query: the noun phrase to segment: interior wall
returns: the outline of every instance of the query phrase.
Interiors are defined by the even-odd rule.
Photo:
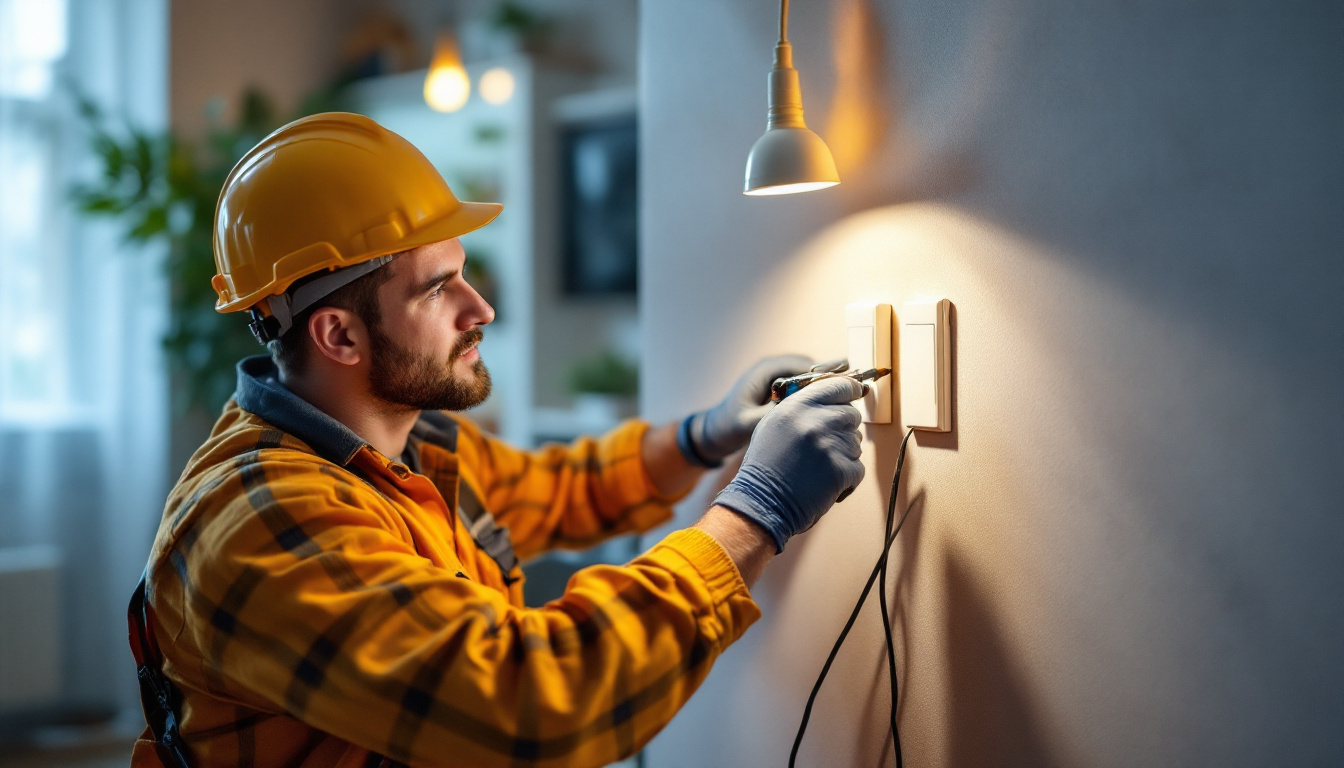
[[[740,195],[745,154],[764,128],[766,76],[775,35],[776,4],[646,0],[641,7],[643,411],[661,421],[710,404],[759,355],[797,350],[823,359],[844,353],[843,304],[947,297],[954,303],[954,432],[913,438],[898,507],[912,509],[891,561],[903,743],[909,765],[1320,765],[1344,762],[1344,567],[1344,312],[1344,151],[1343,8],[1332,2],[1055,3],[1044,0],[840,0],[794,4],[790,26],[809,122],[835,149],[845,183],[829,191],[753,199]],[[765,615],[720,662],[701,691],[647,751],[650,766],[784,765],[807,694],[879,551],[883,510],[900,434],[898,426],[865,426],[865,483],[774,561],[754,591]],[[818,699],[799,765],[890,765],[885,657],[878,609],[867,606]],[[707,486],[679,509],[678,526],[694,520],[711,496]]]
[[[546,51],[552,62],[591,74],[597,87],[634,85],[638,59],[636,27],[638,14],[638,0],[524,0],[520,4],[537,15],[548,27]],[[436,29],[455,18],[490,18],[501,4],[498,0],[457,0],[451,3],[440,0],[362,0],[367,4],[394,12],[409,23],[425,51],[432,50]]]
[[[330,0],[287,0],[281,3],[264,0],[173,0],[171,11],[170,105],[173,128],[188,136],[200,136],[208,125],[207,110],[224,108],[218,119],[229,125],[234,120],[240,97],[246,87],[256,85],[274,100],[281,114],[289,114],[310,92],[327,83],[339,67],[343,32],[367,3],[334,2]]]
[[[288,0],[282,3],[265,0],[172,0],[171,107],[173,126],[189,135],[198,135],[206,126],[206,114],[212,100],[223,100],[225,121],[231,118],[242,90],[250,84],[261,85],[283,110],[289,110],[338,72],[345,32],[371,13],[387,13],[404,22],[416,40],[424,60],[419,66],[428,66],[436,30],[457,20],[488,17],[496,4],[491,0],[467,0],[446,4],[440,0]],[[637,0],[530,0],[524,4],[550,23],[549,50],[557,62],[592,71],[596,86],[633,85],[637,63],[636,30]]]

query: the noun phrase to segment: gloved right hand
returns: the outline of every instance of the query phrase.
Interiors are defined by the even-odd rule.
[[[863,396],[865,386],[845,376],[815,382],[775,406],[757,425],[737,476],[716,497],[714,503],[732,509],[763,526],[775,540],[780,552],[789,537],[810,527],[841,497],[858,485],[864,477],[858,428],[863,417],[850,402]]]

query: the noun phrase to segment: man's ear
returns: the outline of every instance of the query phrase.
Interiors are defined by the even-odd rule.
[[[357,315],[347,310],[334,307],[322,307],[312,313],[308,321],[308,335],[317,352],[337,363],[350,366],[358,364],[368,353],[369,338],[365,325]]]

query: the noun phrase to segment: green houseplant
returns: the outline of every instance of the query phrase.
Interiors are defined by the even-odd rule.
[[[569,388],[574,397],[574,409],[597,421],[612,421],[634,415],[637,409],[637,399],[639,381],[637,365],[612,350],[606,350],[594,357],[578,361],[570,370]]]
[[[576,395],[591,394],[633,398],[638,392],[638,369],[635,364],[611,350],[606,350],[596,356],[576,362],[571,369],[569,382],[571,392]]]
[[[131,125],[118,125],[89,99],[77,94],[76,100],[101,169],[97,178],[74,186],[70,193],[78,209],[88,216],[114,217],[123,224],[126,241],[140,244],[163,243],[167,248],[166,268],[170,285],[170,324],[163,341],[174,382],[175,406],[179,412],[196,407],[216,412],[234,391],[234,365],[241,357],[261,351],[241,317],[214,312],[215,295],[210,283],[215,271],[212,248],[212,225],[215,205],[227,174],[240,158],[267,134],[284,123],[262,91],[250,88],[243,96],[235,123],[212,125],[203,141],[196,145],[168,131],[150,132]],[[307,99],[296,117],[338,107],[343,88],[336,86]]]

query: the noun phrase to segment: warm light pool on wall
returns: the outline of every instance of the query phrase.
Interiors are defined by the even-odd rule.
[[[424,97],[427,104],[434,110],[447,113],[459,110],[467,103],[471,89],[470,80],[462,63],[455,38],[449,33],[441,33],[436,41],[434,57],[424,84]]]
[[[825,142],[805,125],[798,72],[792,67],[792,48],[787,39],[788,0],[781,0],[780,9],[779,39],[775,47],[773,67],[769,75],[767,130],[754,144],[749,154],[745,174],[744,195],[776,195],[810,191],[837,185],[840,181],[832,154]]]

